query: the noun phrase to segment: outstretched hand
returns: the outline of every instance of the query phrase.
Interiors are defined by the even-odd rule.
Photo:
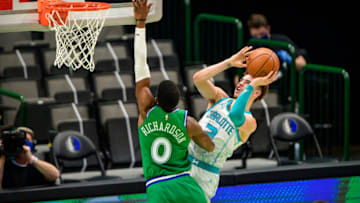
[[[245,46],[238,52],[232,56],[231,56],[229,60],[230,60],[231,66],[239,68],[245,68],[246,66],[246,57],[251,53],[250,50],[254,47],[250,46]]]
[[[132,2],[134,9],[134,15],[135,19],[140,20],[145,20],[148,14],[151,7],[154,3],[154,2],[147,3],[147,0],[132,0]]]
[[[276,80],[277,78],[277,72],[272,71],[268,73],[268,75],[261,77],[257,77],[252,80],[251,84],[253,87],[260,86],[265,86],[270,84]]]

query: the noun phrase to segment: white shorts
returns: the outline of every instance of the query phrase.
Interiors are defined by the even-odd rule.
[[[190,173],[190,175],[196,180],[203,190],[204,193],[209,203],[213,196],[215,196],[219,183],[219,174],[213,173],[203,169],[193,164]]]

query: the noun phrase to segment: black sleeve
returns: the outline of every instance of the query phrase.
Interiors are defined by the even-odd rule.
[[[42,174],[32,165],[28,165],[28,174],[26,187],[27,186],[45,185],[50,184],[55,182],[48,182]]]
[[[16,166],[10,161],[7,160],[5,163],[4,169],[3,180],[2,184],[3,188],[12,188],[25,186],[26,179],[27,173],[26,175],[26,170],[24,170],[24,168]]]
[[[48,182],[44,177],[35,167],[31,165],[26,165],[28,166],[24,167],[17,166],[10,161],[6,161],[4,169],[3,184],[3,188],[14,188],[30,186],[34,186],[49,185],[55,183],[53,182]]]

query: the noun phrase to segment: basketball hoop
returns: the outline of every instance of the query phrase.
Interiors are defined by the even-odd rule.
[[[94,50],[99,34],[103,27],[106,13],[111,6],[110,4],[97,2],[63,2],[59,0],[39,0],[38,3],[39,19],[41,24],[48,26],[51,30],[55,30],[56,38],[56,57],[54,65],[60,68],[64,65],[70,67],[74,70],[81,68],[81,67],[92,72],[94,70],[95,66],[93,58]]]

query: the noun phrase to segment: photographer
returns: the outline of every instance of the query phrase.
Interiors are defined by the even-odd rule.
[[[3,188],[14,188],[18,187],[42,185],[54,183],[59,176],[59,171],[55,166],[47,162],[40,160],[31,153],[34,149],[33,141],[34,137],[34,132],[30,128],[24,127],[18,127],[16,131],[11,131],[5,132],[3,130],[0,141],[0,190]]]

